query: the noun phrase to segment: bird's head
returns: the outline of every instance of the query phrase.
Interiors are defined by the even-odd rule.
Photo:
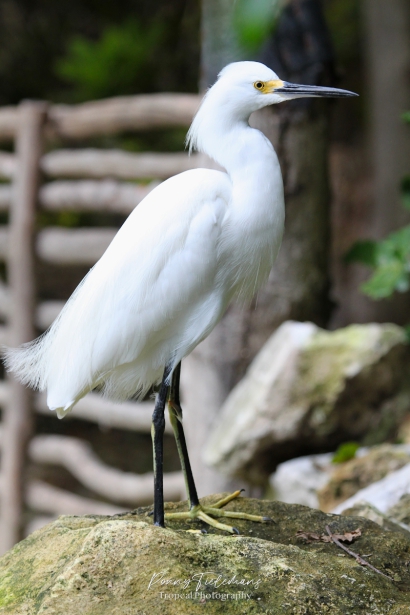
[[[261,108],[288,100],[304,97],[340,97],[357,96],[352,92],[334,88],[309,85],[292,84],[280,79],[276,73],[260,62],[243,61],[230,64],[221,71],[215,84],[209,89],[191,126],[187,136],[187,144],[190,150],[195,149],[208,153],[211,157],[215,157],[214,149],[214,144],[234,126],[242,122],[247,122],[251,114]]]
[[[266,106],[297,98],[308,97],[332,97],[330,98],[357,96],[355,93],[341,89],[311,85],[305,85],[290,83],[279,78],[277,74],[265,65],[258,62],[245,61],[229,64],[220,72],[218,80],[211,90],[215,89],[215,93],[218,93],[220,97],[245,110],[246,108],[246,113],[255,111]]]

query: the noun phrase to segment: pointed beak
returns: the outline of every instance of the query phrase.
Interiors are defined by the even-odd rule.
[[[356,93],[341,89],[310,85],[295,84],[283,81],[283,85],[274,89],[274,93],[282,94],[284,99],[289,99],[305,97],[329,97],[334,98],[359,96]]]

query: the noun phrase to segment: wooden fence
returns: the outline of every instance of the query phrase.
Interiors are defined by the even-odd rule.
[[[70,144],[103,135],[189,125],[199,104],[198,95],[159,94],[130,97],[121,97],[72,106],[26,101],[17,106],[0,108],[0,143],[14,145],[14,153],[0,150],[0,211],[9,212],[9,224],[0,228],[0,260],[6,262],[7,284],[0,283],[0,317],[6,324],[0,327],[0,343],[15,346],[27,341],[49,326],[62,308],[62,303],[55,301],[39,302],[36,297],[34,273],[35,258],[56,265],[93,265],[102,254],[115,234],[117,228],[78,228],[48,227],[36,233],[37,210],[129,213],[162,180],[174,174],[198,166],[198,156],[189,156],[185,153],[129,153],[121,150],[89,149],[62,149],[45,152],[56,141]],[[1,465],[0,474],[0,552],[6,551],[26,533],[58,514],[115,513],[120,510],[118,503],[134,506],[152,501],[152,473],[138,475],[119,471],[102,463],[85,440],[55,435],[34,435],[33,430],[33,412],[49,414],[43,394],[33,394],[10,377],[0,383],[0,404],[2,411],[0,430]],[[71,416],[115,428],[145,432],[150,432],[152,404],[130,402],[119,404],[102,399],[97,393],[91,393],[78,403]],[[39,481],[25,482],[25,470],[29,462],[61,465],[86,487],[106,499],[107,503],[82,497]],[[166,499],[179,499],[184,492],[182,475],[178,472],[165,474],[164,490]],[[22,527],[23,511],[28,508],[38,514],[30,527]],[[140,185],[134,180],[146,180]]]

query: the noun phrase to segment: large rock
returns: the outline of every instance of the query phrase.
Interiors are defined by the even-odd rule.
[[[397,502],[396,504],[389,508],[388,513],[391,517],[400,523],[405,524],[408,530],[410,531],[410,492],[403,494]]]
[[[301,506],[242,498],[226,507],[272,517],[275,523],[263,524],[237,521],[242,535],[233,537],[213,531],[207,535],[186,533],[186,523],[173,523],[166,529],[154,527],[146,509],[112,517],[64,517],[34,533],[0,559],[0,614],[5,615],[160,615],[230,614],[247,613],[277,615],[405,615],[410,609],[410,573],[408,565],[410,538],[399,532],[386,532],[371,521],[358,517],[343,517],[327,514]],[[371,564],[393,580],[360,565],[334,544],[317,541],[306,542],[296,536],[297,530],[325,535],[326,524],[335,533],[343,534],[361,528],[361,537],[349,547],[357,553],[371,554]],[[177,511],[187,504],[181,503],[170,507]]]
[[[410,462],[401,468],[389,474],[380,480],[373,483],[356,492],[356,493],[336,506],[332,511],[340,514],[345,510],[355,505],[359,502],[367,502],[382,512],[385,513],[397,504],[403,496],[410,494]]]
[[[263,484],[279,462],[302,455],[335,449],[339,444],[348,440],[357,440],[366,445],[381,442],[395,433],[397,426],[410,409],[410,350],[404,330],[394,325],[384,324],[353,325],[333,332],[324,331],[310,323],[286,322],[279,328],[256,357],[244,378],[233,390],[224,405],[205,452],[206,462],[231,475],[240,476],[251,483]]]
[[[389,507],[383,512],[370,503],[364,500],[357,501],[356,503],[351,503],[342,511],[342,515],[351,516],[360,516],[371,520],[377,523],[385,529],[404,532],[408,536],[410,536],[410,492],[405,492],[397,501],[397,495],[389,501],[383,503],[389,505],[393,500],[395,504]]]
[[[277,467],[275,472],[270,476],[269,481],[272,492],[273,498],[288,503],[300,504],[309,506],[313,508],[321,508],[319,501],[318,493],[328,485],[331,480],[334,473],[338,471],[339,464],[333,462],[335,454],[334,452],[299,457],[280,463]],[[368,454],[369,448],[365,447],[361,447],[355,451],[355,460]],[[344,462],[339,465],[343,466],[348,462]]]
[[[399,531],[403,533],[407,536],[410,536],[410,526],[403,521],[403,517],[408,519],[410,512],[410,503],[406,494],[398,504],[387,511],[387,513],[383,513],[369,502],[361,501],[346,509],[342,513],[343,516],[355,516],[364,517],[376,523],[386,530],[393,531]]]
[[[324,511],[331,511],[337,506],[347,500],[361,490],[410,463],[410,445],[394,445],[384,444],[370,448],[366,454],[333,466],[333,470],[327,482],[318,489],[319,508]]]
[[[383,444],[372,447],[363,447],[358,449],[353,458],[343,462],[333,463],[334,453],[327,453],[316,455],[302,456],[279,464],[275,472],[269,479],[274,498],[283,502],[301,504],[320,509],[326,512],[331,511],[357,492],[407,464],[410,463],[410,444],[395,445],[391,444]]]
[[[333,453],[324,453],[324,454],[304,456],[289,460],[278,465],[275,473],[271,475],[269,480],[273,493],[274,499],[288,503],[301,504],[315,508],[319,508],[318,491],[328,483],[334,470],[334,464],[332,464]]]

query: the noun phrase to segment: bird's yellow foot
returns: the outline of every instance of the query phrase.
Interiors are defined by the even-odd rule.
[[[239,496],[242,491],[238,490],[215,503],[211,506],[198,505],[185,512],[165,513],[165,520],[187,520],[200,519],[211,526],[221,530],[226,531],[232,534],[239,534],[237,528],[218,521],[217,519],[223,517],[227,518],[247,520],[260,523],[272,521],[269,517],[265,517],[239,512],[221,510],[221,508]]]

